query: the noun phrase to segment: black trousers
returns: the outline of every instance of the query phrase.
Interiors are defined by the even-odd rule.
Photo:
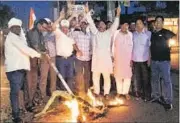
[[[149,72],[148,68],[147,61],[145,62],[133,62],[133,70],[134,68],[133,74],[135,78],[133,79],[135,79],[134,84],[134,91],[137,92],[143,92],[143,97],[146,98],[150,98],[150,92],[151,88],[149,78]]]

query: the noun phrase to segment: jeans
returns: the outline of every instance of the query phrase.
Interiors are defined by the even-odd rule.
[[[81,91],[83,93],[87,93],[88,89],[90,85],[89,82],[90,84],[90,74],[91,70],[90,67],[90,61],[83,61],[76,59],[75,60],[75,71],[76,81],[75,85],[77,93],[80,95]]]
[[[162,90],[162,94],[164,95],[162,95],[166,104],[172,104],[173,95],[172,92],[172,85],[170,73],[170,61],[152,61],[151,66],[151,83],[152,91],[151,96],[154,98],[159,98],[161,96],[160,83],[160,76],[162,79],[162,83],[161,85],[163,89]]]
[[[133,62],[134,74],[134,78],[135,76],[136,81],[134,81],[134,90],[137,92],[141,92],[141,90],[143,91],[143,95],[145,98],[149,98],[150,96],[150,89],[149,74],[147,62]]]
[[[20,91],[23,86],[23,82],[25,75],[26,71],[25,73],[25,70],[16,70],[18,71],[8,72],[6,74],[8,79],[10,83],[10,97],[12,110],[12,114],[13,118],[18,118],[19,116],[19,97]]]
[[[68,85],[72,91],[74,90],[73,86],[74,82],[74,56],[69,56],[71,57],[66,58],[59,56],[57,56],[56,61],[56,65],[58,70],[62,76],[66,81]],[[65,89],[63,85],[61,83],[60,86],[61,86],[60,88],[64,90]]]

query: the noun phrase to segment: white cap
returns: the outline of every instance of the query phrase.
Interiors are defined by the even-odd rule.
[[[44,18],[48,23],[52,23],[52,21],[48,18]]]
[[[60,24],[62,27],[66,26],[64,27],[69,27],[70,25],[69,21],[64,19],[63,21],[62,19]]]
[[[21,28],[22,24],[22,21],[19,19],[15,18],[11,18],[9,22],[8,23],[8,28],[11,28],[13,26],[20,26]]]

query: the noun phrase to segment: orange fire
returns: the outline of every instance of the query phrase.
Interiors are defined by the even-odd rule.
[[[109,105],[113,106],[117,105],[121,105],[125,103],[124,102],[123,100],[116,97],[115,100],[110,101],[109,104]]]
[[[86,120],[86,116],[84,115],[82,115],[82,119],[84,123]]]
[[[91,90],[89,89],[88,88],[88,93],[87,94],[90,99],[90,103],[93,107],[100,106],[104,106],[103,102],[95,98],[94,95],[93,95]]]
[[[71,109],[71,120],[67,122],[77,122],[77,120],[79,113],[79,108],[78,101],[75,99],[70,100],[72,101],[67,101],[66,100],[65,105],[69,106],[67,107]]]
[[[84,113],[80,110],[79,106],[81,105],[79,104],[77,99],[71,99],[73,100],[65,101],[65,105],[70,109],[71,113],[71,119],[68,121],[66,122],[73,122],[77,123],[78,121],[79,116],[84,123],[87,119],[85,114],[82,114]],[[104,102],[96,98],[95,97],[92,92],[91,89],[89,89],[87,95],[90,99],[88,102],[94,107],[99,106],[103,106],[104,108],[105,104],[103,103]],[[115,99],[109,101],[108,104],[109,105],[114,106],[118,106],[124,104],[124,101],[123,100],[116,97]]]
[[[75,99],[73,99],[69,101],[65,101],[65,105],[70,109],[71,113],[71,117],[70,121],[66,121],[68,122],[78,123],[76,122],[78,122],[78,116],[83,112],[80,113],[78,101]],[[82,115],[81,118],[82,116],[82,121],[85,122],[86,121],[86,117],[83,113]]]

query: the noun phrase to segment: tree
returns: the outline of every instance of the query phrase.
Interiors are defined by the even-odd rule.
[[[11,18],[15,15],[14,14],[9,6],[5,5],[0,3],[0,28],[4,28],[7,27],[7,24],[10,19]]]

